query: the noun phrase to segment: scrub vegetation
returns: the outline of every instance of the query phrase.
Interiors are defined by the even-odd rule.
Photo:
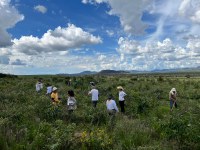
[[[66,149],[100,150],[107,149],[119,150],[144,149],[193,149],[191,150],[200,149],[200,77],[190,77],[175,75],[114,75],[108,76],[100,75],[71,77],[71,86],[66,85],[66,81],[70,77],[60,76],[3,76],[0,80],[0,150],[25,149],[47,149],[51,150]],[[114,125],[110,124],[106,109],[105,102],[109,93],[113,94],[119,109],[118,100],[118,92],[116,88],[122,86],[127,94],[126,98],[125,114],[117,113]],[[59,107],[52,105],[50,98],[46,95],[46,84],[49,83],[58,88],[58,92],[62,102]],[[74,90],[77,103],[77,109],[73,112],[72,116],[68,116],[66,105],[67,105],[67,91],[71,89]],[[92,107],[91,98],[88,94],[91,81],[95,82],[96,86],[100,93],[99,100],[96,110]],[[172,87],[177,88],[178,98],[178,108],[170,112],[168,94]],[[43,89],[39,94],[35,90],[35,84],[38,78],[42,78],[44,85]]]

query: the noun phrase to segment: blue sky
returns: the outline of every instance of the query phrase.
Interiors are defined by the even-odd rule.
[[[200,0],[139,0],[49,0],[1,0],[0,3],[0,67],[2,73],[21,74],[46,74],[69,73],[75,73],[88,70],[95,71],[99,71],[104,69],[127,70],[146,70],[194,67],[200,66]]]

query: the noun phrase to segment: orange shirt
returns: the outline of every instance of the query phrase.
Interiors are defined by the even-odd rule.
[[[53,100],[53,104],[58,103],[60,103],[60,100],[58,98],[58,93],[56,92],[57,93],[53,92],[52,91],[51,97]]]

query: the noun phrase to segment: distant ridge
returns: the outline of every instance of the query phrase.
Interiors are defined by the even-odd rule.
[[[110,69],[106,70],[102,70],[98,72],[92,71],[84,71],[79,73],[71,74],[59,74],[57,75],[68,76],[73,76],[90,75],[96,75],[94,74],[102,75],[106,75],[123,74],[141,74],[146,73],[144,74],[149,73],[176,73],[187,72],[185,73],[194,72],[200,72],[200,66],[199,66],[195,68],[185,68],[169,69],[163,69],[159,70],[159,69],[148,71],[131,70],[108,70]]]
[[[83,72],[71,74],[59,74],[57,75],[66,76],[77,76],[86,75],[90,75],[97,74],[99,72],[91,71],[83,71]]]
[[[109,70],[103,70],[98,73],[99,74],[127,74],[131,72],[127,71],[123,71]]]

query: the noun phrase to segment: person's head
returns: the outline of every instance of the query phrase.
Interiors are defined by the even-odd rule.
[[[70,97],[74,97],[74,91],[72,90],[70,90],[69,89],[68,94]]]
[[[174,88],[173,87],[171,91],[176,92],[176,89]]]
[[[171,93],[172,93],[176,94],[176,90],[177,89],[173,88],[171,89]]]
[[[95,83],[94,82],[90,82],[91,87],[92,86],[95,86]]]
[[[108,96],[108,100],[111,100],[113,98],[112,94],[109,94]]]
[[[122,86],[118,86],[117,88],[119,91],[123,91],[123,87]]]
[[[57,92],[57,87],[53,87],[52,91],[55,93]]]

